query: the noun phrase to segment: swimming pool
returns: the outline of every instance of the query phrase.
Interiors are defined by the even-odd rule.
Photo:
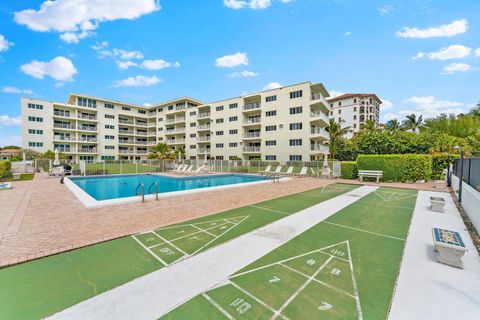
[[[75,190],[80,189],[90,197],[97,201],[101,201],[134,197],[136,196],[135,191],[138,185],[143,183],[145,187],[145,194],[155,194],[155,187],[154,183],[158,182],[159,194],[164,194],[183,191],[216,187],[230,185],[242,184],[263,181],[267,179],[261,176],[241,174],[228,174],[188,177],[176,177],[144,174],[142,175],[121,175],[90,177],[73,177],[68,179],[78,188],[73,188],[73,192],[80,198]],[[148,189],[152,185],[150,193]]]

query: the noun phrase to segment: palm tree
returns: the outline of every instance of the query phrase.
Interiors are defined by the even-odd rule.
[[[330,154],[332,158],[335,158],[337,154],[337,148],[338,144],[343,138],[346,134],[353,131],[350,126],[344,127],[342,128],[341,124],[345,121],[342,121],[336,122],[334,118],[329,120],[329,125],[326,129],[329,133],[329,144]]]
[[[399,121],[395,118],[390,120],[386,123],[386,126],[389,130],[394,131],[399,130],[401,127],[401,125]]]
[[[148,157],[150,159],[157,159],[161,160],[166,159],[170,159],[175,156],[174,155],[171,150],[166,143],[161,143],[161,142],[154,146],[151,150],[151,152]]]
[[[184,147],[180,147],[176,149],[175,150],[174,152],[175,158],[178,158],[179,155],[182,160],[185,156],[185,149]]]
[[[377,129],[377,125],[375,121],[373,120],[366,120],[365,122],[360,124],[360,129],[364,131],[375,131]]]
[[[405,130],[412,130],[413,132],[417,132],[417,131],[422,124],[423,122],[423,116],[421,115],[417,118],[418,117],[414,114],[409,114],[411,115],[407,115],[405,120],[403,121],[402,126]]]
[[[480,100],[476,105],[476,107],[475,107],[471,110],[469,114],[475,117],[479,117],[480,119]]]

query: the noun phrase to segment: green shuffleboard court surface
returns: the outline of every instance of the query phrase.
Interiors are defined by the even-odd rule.
[[[0,319],[41,319],[134,279],[225,242],[296,212],[355,189],[359,186],[343,184],[334,184],[328,186],[239,208],[145,233],[126,237],[6,268],[0,270]],[[219,313],[213,309],[213,314]]]
[[[217,287],[197,296],[173,310],[161,319],[316,319],[387,319],[392,297],[415,204],[417,192],[412,190],[385,188],[379,188],[273,251],[229,277]]]

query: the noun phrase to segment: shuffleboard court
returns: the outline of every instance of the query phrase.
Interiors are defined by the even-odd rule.
[[[38,319],[46,317],[99,294],[154,271],[247,233],[289,215],[357,188],[357,185],[333,184],[325,187],[283,197],[223,212],[209,216],[131,236],[36,260],[19,265],[0,269],[0,319]]]
[[[287,243],[234,274],[214,288],[199,295],[166,314],[161,319],[324,319],[387,319],[390,305],[416,200],[417,191],[391,188],[380,188],[308,230]]]

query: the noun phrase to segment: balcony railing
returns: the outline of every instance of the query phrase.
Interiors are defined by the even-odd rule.
[[[170,123],[181,122],[185,121],[185,117],[175,117],[177,118],[173,118],[167,119],[166,118],[165,123]]]
[[[197,115],[197,119],[205,118],[209,118],[211,114],[210,112],[203,112],[205,113],[200,113]]]
[[[119,119],[119,123],[121,124],[125,124],[132,125],[134,124],[134,122],[130,120],[127,120]]]
[[[185,132],[186,129],[184,127],[182,128],[167,129],[165,132],[166,134],[177,133],[181,133]]]
[[[245,119],[243,120],[243,124],[257,124],[261,122],[261,118],[259,117],[255,118],[253,118]]]
[[[245,111],[249,110],[258,109],[261,107],[261,103],[257,102],[258,103],[252,103],[246,104],[243,106],[243,110]]]
[[[166,140],[167,144],[174,144],[185,143],[185,139],[168,139]]]
[[[204,153],[210,154],[211,150],[210,148],[199,148],[198,150],[197,148],[197,153],[200,154],[206,154]]]
[[[124,150],[120,149],[119,152],[121,154],[133,154],[134,152],[134,150]]]
[[[54,115],[56,116],[69,118],[74,117],[69,113],[71,112],[58,111],[54,111]]]
[[[126,134],[133,135],[134,133],[134,131],[132,130],[119,130],[119,134]]]
[[[91,115],[81,115],[81,114],[77,116],[77,118],[82,119],[91,120],[95,120],[96,122],[97,118],[98,117]]]
[[[211,141],[211,137],[209,136],[200,136],[202,137],[198,137],[197,140],[199,142],[206,142]]]
[[[73,148],[55,148],[53,149],[58,149],[59,152],[64,153],[70,153],[75,152],[75,149]]]
[[[139,135],[146,136],[147,134],[147,132],[141,132],[137,131],[136,134]]]
[[[311,128],[311,134],[316,135],[324,135],[328,136],[328,132],[324,129],[320,128]]]
[[[148,151],[144,150],[138,150],[134,153],[139,154],[148,154]]]
[[[244,147],[243,150],[244,152],[255,153],[260,153],[260,149],[262,148],[255,146],[246,146],[248,147]]]
[[[327,117],[327,115],[326,114],[319,111],[311,111],[310,114],[311,117]]]
[[[58,136],[54,136],[54,140],[59,141],[74,141],[77,140],[73,137],[66,137]]]
[[[85,131],[97,131],[97,128],[95,127],[82,126],[78,126],[78,130]]]
[[[90,138],[84,137],[80,137],[78,140],[78,141],[83,142],[97,142],[97,138]]]
[[[146,127],[148,125],[147,122],[138,122],[138,120],[135,124],[135,125],[140,126],[145,126]]]
[[[209,124],[203,124],[205,125],[201,125],[197,126],[197,130],[207,130],[211,128],[211,125]]]
[[[319,93],[312,93],[311,96],[311,100],[318,100],[322,99],[322,95]]]
[[[328,152],[329,150],[330,149],[326,146],[320,145],[311,145],[310,151],[311,149],[311,151],[315,151]]]
[[[244,138],[256,138],[260,137],[260,132],[249,132],[244,134]]]
[[[63,124],[55,123],[54,126],[54,128],[63,129],[70,129],[74,130],[76,128],[73,125],[69,124]]]
[[[95,148],[79,148],[78,151],[78,153],[97,153],[97,149]]]

